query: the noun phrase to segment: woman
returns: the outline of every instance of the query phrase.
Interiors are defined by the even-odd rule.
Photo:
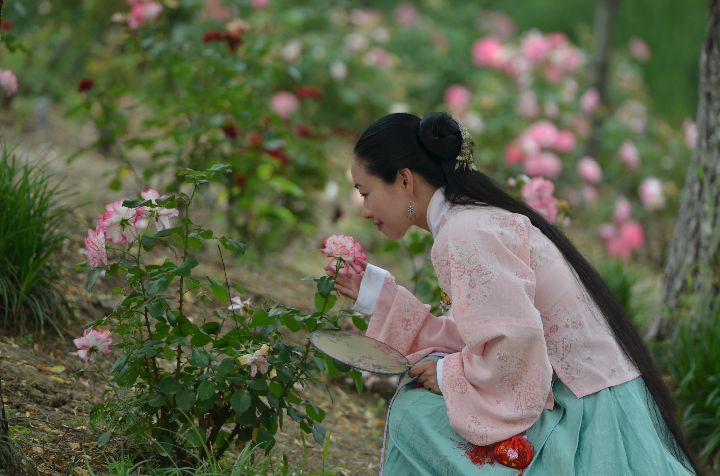
[[[369,126],[356,143],[351,173],[363,200],[363,215],[390,239],[401,239],[412,225],[430,231],[433,236],[432,260],[439,283],[451,301],[448,315],[436,317],[406,289],[396,284],[389,272],[369,264],[364,273],[335,277],[338,291],[355,300],[354,309],[372,315],[366,334],[399,349],[415,364],[408,374],[418,381],[401,387],[390,406],[384,474],[513,475],[530,454],[526,441],[534,448],[527,475],[682,475],[700,473],[673,418],[671,401],[646,347],[601,278],[562,233],[525,204],[510,197],[473,166],[471,137],[463,126],[442,112],[422,117],[402,113],[385,116]]]

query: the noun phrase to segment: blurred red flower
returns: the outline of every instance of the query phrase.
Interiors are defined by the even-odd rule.
[[[80,79],[77,85],[77,90],[80,94],[81,93],[91,90],[93,88],[95,80],[92,78],[83,78],[81,79]]]

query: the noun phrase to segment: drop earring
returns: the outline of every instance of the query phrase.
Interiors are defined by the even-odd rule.
[[[409,203],[406,209],[405,213],[406,217],[410,220],[414,220],[413,219],[415,215],[415,209],[414,205],[412,201],[409,201]]]

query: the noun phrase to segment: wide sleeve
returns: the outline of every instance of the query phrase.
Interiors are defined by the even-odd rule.
[[[423,303],[408,290],[396,283],[392,274],[385,272],[377,299],[374,303],[372,315],[366,332],[367,336],[377,339],[395,348],[405,355],[409,361],[414,362],[432,352],[440,352],[449,353],[456,352],[462,348],[464,344],[452,316],[435,316],[430,313],[430,306]]]
[[[503,440],[522,432],[532,425],[546,406],[552,403],[551,391],[552,369],[547,353],[540,314],[534,305],[535,275],[528,263],[530,255],[517,244],[523,241],[518,235],[508,238],[507,230],[491,226],[480,226],[448,238],[439,247],[439,256],[450,292],[454,321],[465,344],[461,350],[445,357],[443,368],[443,391],[450,423],[459,434],[476,445],[485,445]]]

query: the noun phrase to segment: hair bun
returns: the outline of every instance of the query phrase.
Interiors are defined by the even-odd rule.
[[[444,162],[454,161],[460,152],[462,141],[460,129],[457,123],[451,116],[446,113],[440,112],[433,112],[423,117],[420,122],[418,128],[417,136],[422,146],[438,159]]]

